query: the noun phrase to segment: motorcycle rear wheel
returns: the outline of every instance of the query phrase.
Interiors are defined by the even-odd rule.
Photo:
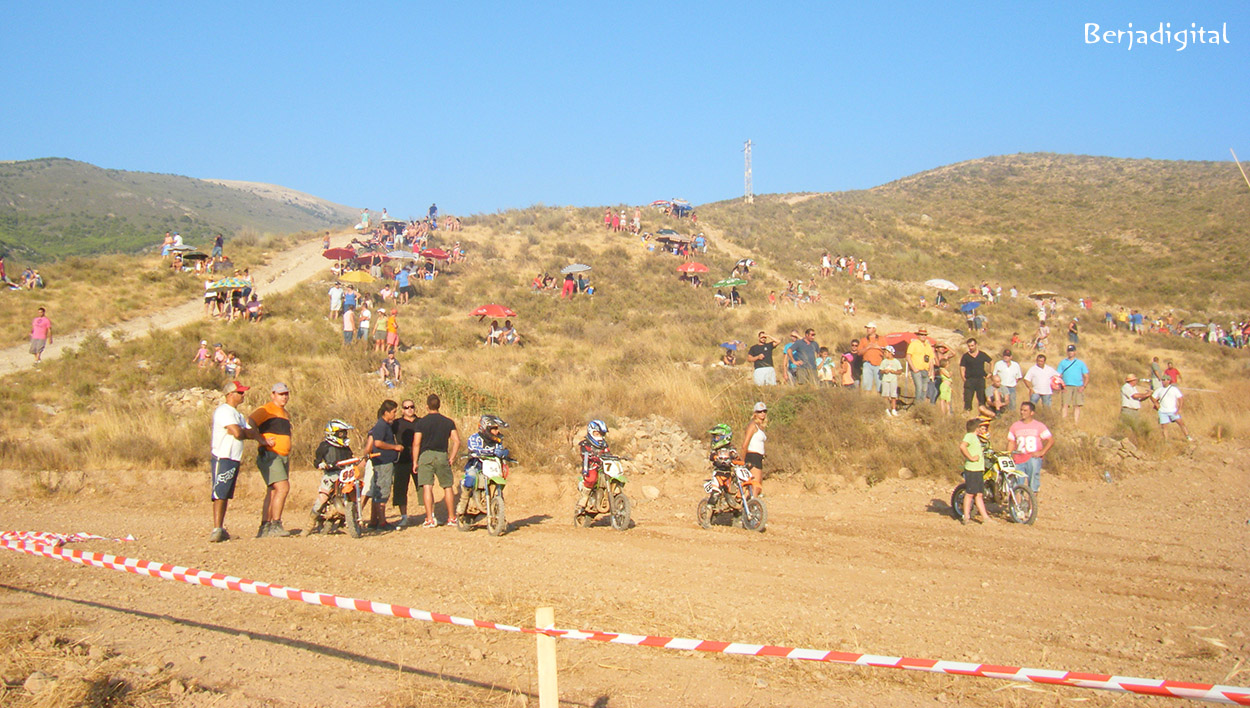
[[[963,504],[966,493],[966,484],[961,483],[956,487],[952,493],[950,504],[952,516],[957,520],[963,520]]]
[[[622,492],[618,492],[612,496],[611,507],[611,524],[614,529],[620,531],[626,530],[630,527],[631,509],[631,504],[629,498]]]
[[[1035,496],[1029,486],[1019,485],[1011,489],[1008,507],[1010,516],[1015,523],[1029,525],[1033,524],[1037,513]]]
[[[767,510],[762,500],[752,497],[744,501],[741,519],[742,525],[744,529],[751,531],[764,532],[767,521]]]
[[[705,529],[709,529],[712,527],[713,511],[713,506],[709,498],[705,498],[699,501],[697,509],[697,520],[700,526]]]
[[[488,531],[491,536],[499,536],[506,532],[507,528],[507,522],[505,516],[505,508],[503,496],[501,491],[497,489],[493,493],[489,501],[490,507],[490,515],[488,525]]]

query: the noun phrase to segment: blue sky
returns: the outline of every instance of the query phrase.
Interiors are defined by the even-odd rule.
[[[1250,3],[1094,3],[831,3],[360,3],[313,3],[9,3],[0,55],[0,160],[65,156],[110,168],[277,183],[355,207],[387,208],[396,216],[416,215],[436,200],[444,213],[486,212],[535,204],[603,205],[681,196],[700,204],[742,194],[742,144],[752,139],[755,193],[861,189],[944,164],[995,154],[1040,151],[1165,159],[1230,160],[1229,147],[1250,159],[1250,126],[1245,76],[1250,68]],[[1228,44],[1148,45],[1085,43],[1086,22],[1112,29],[1227,25]]]

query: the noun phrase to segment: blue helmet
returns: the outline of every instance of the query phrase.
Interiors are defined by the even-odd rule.
[[[592,445],[597,448],[604,448],[606,445],[606,436],[608,432],[608,426],[604,421],[597,419],[588,422],[586,440]]]

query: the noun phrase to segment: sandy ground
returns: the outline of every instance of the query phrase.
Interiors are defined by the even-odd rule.
[[[58,336],[54,319],[53,342],[44,350],[43,359],[49,360],[58,358],[65,349],[77,347],[84,338],[95,332],[111,342],[114,332],[120,332],[128,339],[143,335],[153,330],[170,329],[203,319],[203,299],[197,298],[182,305],[96,330],[84,330]],[[290,249],[274,253],[269,265],[256,269],[255,278],[256,288],[263,296],[290,290],[302,282],[328,269],[329,262],[321,257],[321,240],[304,243]],[[28,343],[0,350],[0,376],[33,368],[35,359],[29,352]]]
[[[530,625],[536,606],[553,606],[559,626],[1220,683],[1250,684],[1240,664],[1250,656],[1250,573],[1247,450],[1206,444],[1173,465],[1147,465],[1140,474],[1106,483],[1044,478],[1037,524],[958,525],[947,513],[952,481],[890,479],[871,488],[813,492],[782,480],[766,484],[769,527],[762,535],[726,526],[702,531],[693,520],[702,477],[653,474],[632,479],[635,527],[627,531],[571,526],[572,478],[516,469],[508,489],[510,533],[498,538],[446,528],[410,528],[353,539],[343,535],[254,540],[261,485],[250,463],[227,523],[238,539],[210,546],[204,474],[192,473],[103,473],[61,478],[62,492],[42,497],[25,493],[31,479],[18,473],[0,474],[6,529],[135,534],[135,543],[89,542],[78,547],[493,621]],[[214,706],[535,705],[534,638],[341,611],[5,553],[0,556],[0,622],[50,615],[71,617],[78,632],[123,654],[216,690]],[[558,644],[562,701],[581,706],[928,706],[1180,705],[1170,699],[1132,698],[1088,690],[1021,685],[982,679],[563,641]],[[303,528],[316,476],[296,471],[286,527]],[[641,501],[642,485],[660,489],[657,501]]]

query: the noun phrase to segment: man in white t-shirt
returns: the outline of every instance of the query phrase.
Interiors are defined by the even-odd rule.
[[[1002,358],[994,364],[991,375],[999,377],[1000,383],[999,387],[1006,394],[1009,406],[1012,410],[1016,410],[1016,387],[1023,374],[1019,364],[1013,360],[1012,350],[1007,349],[1002,352]]]
[[[224,519],[229,501],[233,496],[239,468],[243,453],[245,439],[262,440],[259,432],[250,426],[247,420],[238,409],[248,388],[235,380],[224,386],[225,402],[217,407],[213,414],[210,463],[211,477],[211,493],[214,527],[209,540],[214,543],[229,540],[229,536],[224,527]]]
[[[328,290],[330,302],[330,320],[338,320],[342,313],[343,299],[344,291],[337,282]]]
[[[1163,438],[1167,438],[1167,425],[1174,422],[1189,441],[1193,441],[1181,417],[1181,411],[1183,395],[1180,389],[1174,384],[1167,384],[1155,390],[1150,396],[1157,404],[1159,421]]]
[[[1149,393],[1139,392],[1137,388],[1138,378],[1133,374],[1128,374],[1120,390],[1121,416],[1128,419],[1136,420],[1139,416],[1141,401],[1152,397]]]
[[[1036,404],[1040,402],[1048,408],[1051,404],[1053,390],[1052,385],[1053,379],[1058,376],[1057,369],[1046,364],[1046,355],[1039,354],[1036,358],[1035,363],[1025,374],[1023,379],[1030,392],[1030,402]]]

